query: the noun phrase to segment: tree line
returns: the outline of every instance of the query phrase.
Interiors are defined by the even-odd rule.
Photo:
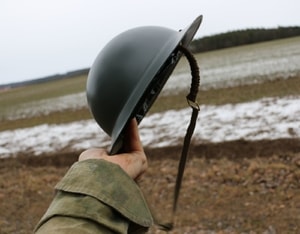
[[[58,80],[71,78],[76,77],[82,75],[87,75],[89,71],[89,68],[83,68],[85,69],[80,69],[61,74],[56,74],[40,78],[33,79],[17,82],[10,83],[6,84],[0,84],[0,91],[3,89],[7,89],[21,87],[27,85],[43,83],[47,82],[52,81]]]
[[[294,27],[281,27],[269,29],[260,28],[252,29],[239,30],[208,36],[193,40],[190,46],[191,52],[195,53],[226,48],[243,45],[250,44],[278,39],[288,38],[289,37],[300,36],[300,27],[296,26]]]

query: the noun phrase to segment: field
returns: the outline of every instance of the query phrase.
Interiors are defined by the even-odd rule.
[[[281,139],[248,141],[242,139],[215,143],[209,142],[193,143],[190,154],[190,159],[187,166],[175,221],[175,230],[171,233],[300,233],[300,143],[299,136]],[[19,153],[18,157],[0,158],[0,233],[30,233],[48,206],[54,194],[53,187],[77,158],[80,151],[64,149],[66,150],[33,156],[27,151]],[[28,128],[42,124],[62,124],[91,119],[84,97],[85,77],[75,77],[75,78],[24,87],[0,92],[0,133],[21,128]],[[167,220],[171,212],[172,194],[180,149],[180,145],[157,148],[145,147],[149,160],[149,169],[139,183],[156,217],[161,220]],[[261,82],[255,82],[204,88],[200,93],[199,100],[201,105],[219,106],[230,103],[244,103],[265,98],[300,97],[300,76],[293,72],[287,77],[276,76],[276,79],[265,79]],[[149,114],[162,113],[171,108],[179,111],[187,106],[183,97],[184,89],[177,92],[167,92],[159,97]],[[161,233],[154,226],[149,233]],[[248,51],[249,47],[244,47],[240,49]],[[205,56],[213,56],[217,51]],[[225,50],[224,55],[231,52]],[[299,122],[295,129],[300,128]],[[175,75],[180,73],[180,68]],[[290,133],[293,136],[293,128]]]
[[[288,89],[288,94],[299,94],[299,89],[298,80],[289,78],[300,77],[300,37],[291,38],[215,51],[197,54],[196,57],[199,62],[201,74],[201,87],[202,91],[199,98],[199,103],[204,104],[214,104],[218,105],[228,103],[245,102],[265,97],[280,96],[285,95]],[[86,81],[86,77],[83,76],[47,83],[47,85],[41,84],[33,85],[17,89],[0,92],[0,131],[22,127],[32,126],[44,123],[63,123],[90,118],[84,94]],[[188,65],[183,57],[162,92],[161,99],[151,110],[152,113],[164,111],[173,108],[179,109],[186,106],[185,100],[181,96],[186,94],[190,83]],[[257,91],[255,84],[264,82]],[[237,86],[241,86],[241,89],[229,89]],[[267,83],[274,80],[274,86]],[[234,95],[226,95],[233,91]]]
[[[299,193],[300,185],[300,153],[300,140],[279,140],[277,141],[243,142],[232,142],[220,144],[206,144],[192,147],[189,162],[187,166],[177,212],[174,233],[264,233],[276,233],[299,233],[299,226],[300,218],[299,211],[300,197]],[[34,226],[45,211],[54,194],[53,187],[76,159],[79,152],[73,152],[68,154],[58,154],[54,156],[34,157],[23,157],[16,159],[1,160],[0,199],[1,206],[0,233],[30,233]],[[169,148],[154,149],[146,151],[149,158],[149,169],[140,182],[142,188],[157,218],[166,221],[171,213],[172,196],[175,177],[177,169],[179,146]],[[150,233],[160,233],[154,227]]]

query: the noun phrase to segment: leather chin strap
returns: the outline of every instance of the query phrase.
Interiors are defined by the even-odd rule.
[[[192,53],[186,48],[182,46],[179,46],[179,50],[184,54],[188,61],[190,65],[191,70],[192,80],[189,94],[186,96],[188,104],[192,108],[192,112],[190,122],[185,136],[181,154],[176,181],[174,192],[173,208],[171,221],[167,223],[161,223],[156,221],[157,226],[162,230],[167,231],[171,231],[174,226],[174,219],[177,207],[178,200],[180,192],[182,181],[183,176],[188,155],[189,148],[192,136],[195,128],[198,115],[200,109],[199,105],[196,101],[197,95],[199,89],[200,81],[200,74],[198,65],[196,60]]]

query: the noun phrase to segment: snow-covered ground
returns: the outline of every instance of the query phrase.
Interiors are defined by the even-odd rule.
[[[282,40],[277,40],[270,42],[260,43],[214,51],[205,53],[199,53],[195,55],[200,67],[201,79],[201,89],[207,89],[212,87],[219,88],[247,84],[259,83],[279,79],[286,79],[300,75],[300,37],[294,37]],[[190,86],[189,77],[190,70],[185,58],[182,58],[169,80],[164,88],[164,94],[168,94],[174,90],[185,90]]]
[[[275,98],[268,98],[248,103],[244,103],[232,105],[230,104],[219,106],[201,106],[198,122],[193,139],[193,143],[210,142],[219,142],[242,139],[251,140],[289,138],[300,138],[300,96],[295,97]],[[67,124],[51,125],[42,125],[30,128],[12,130],[0,132],[0,157],[8,157],[17,155],[26,152],[26,154],[39,155],[45,153],[54,153],[59,151],[82,150],[91,147],[107,147],[110,143],[110,139],[98,126],[93,120],[86,120]],[[189,107],[178,111],[171,110],[163,113],[158,113],[145,117],[140,126],[140,133],[143,144],[147,147],[161,147],[181,144],[190,118],[191,110]]]
[[[74,110],[86,107],[87,106],[86,95],[84,91],[79,93],[71,94],[57,97],[53,98],[49,98],[31,102],[26,102],[18,106],[14,106],[7,114],[2,117],[7,119],[12,120],[23,118],[28,118],[40,115],[48,114],[52,112],[59,111],[63,111],[72,109]],[[1,118],[1,113],[0,116]]]

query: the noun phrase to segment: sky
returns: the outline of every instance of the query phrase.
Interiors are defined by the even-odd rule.
[[[203,15],[203,22],[195,37],[196,38],[239,29],[254,28],[271,28],[281,26],[300,26],[300,0],[255,0],[249,1],[241,0],[122,0],[27,0],[0,0],[0,84],[23,81],[90,67],[100,50],[114,37],[122,32],[135,27],[151,25],[166,27],[177,31],[190,25],[198,15]]]

